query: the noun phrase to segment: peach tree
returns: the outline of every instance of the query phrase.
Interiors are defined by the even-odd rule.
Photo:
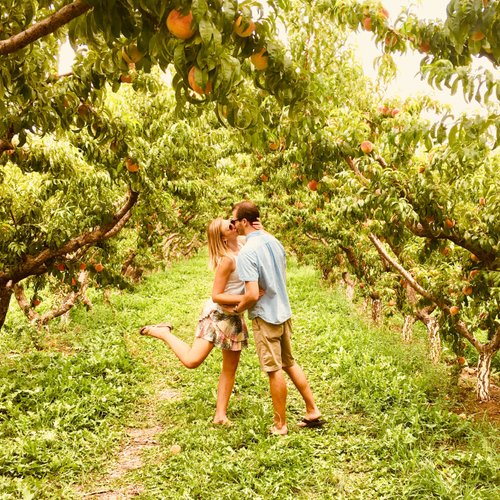
[[[102,254],[112,254],[110,241],[130,223],[134,210],[154,232],[154,216],[158,217],[158,206],[170,206],[170,214],[164,214],[164,222],[186,221],[212,198],[200,195],[203,183],[196,148],[181,144],[184,130],[193,138],[189,123],[199,115],[193,108],[210,107],[224,124],[243,129],[259,124],[260,116],[251,88],[243,84],[247,76],[264,92],[274,94],[284,106],[302,95],[307,82],[299,79],[275,35],[276,9],[286,2],[238,2],[234,0],[176,0],[160,2],[149,0],[76,0],[51,2],[41,1],[7,2],[0,21],[0,189],[1,202],[0,325],[4,322],[14,288],[28,277],[52,274],[58,279],[72,280],[82,258],[93,248],[100,278],[106,281],[107,267],[102,271]],[[70,73],[58,74],[58,59],[61,43],[68,38],[77,55]],[[130,101],[146,99],[146,105],[134,109],[112,101],[121,87],[131,87],[144,98],[129,94]],[[159,97],[162,80],[171,76],[175,100]],[[214,120],[206,120],[205,127],[219,127]],[[206,155],[201,171],[213,157]]]
[[[499,241],[498,148],[499,143],[498,82],[491,70],[472,70],[472,61],[479,56],[497,67],[499,54],[498,33],[499,14],[496,2],[485,3],[472,1],[449,3],[447,20],[441,22],[421,21],[408,11],[392,21],[380,2],[317,2],[312,6],[342,26],[372,31],[382,51],[381,64],[385,78],[391,77],[391,53],[417,48],[424,54],[420,72],[433,84],[446,86],[453,93],[460,89],[468,100],[473,98],[485,104],[485,113],[475,116],[458,115],[426,97],[404,100],[388,99],[365,83],[352,64],[343,67],[340,75],[337,64],[345,59],[346,50],[342,44],[332,44],[324,23],[309,26],[312,46],[294,53],[296,61],[316,69],[311,77],[308,106],[302,116],[280,121],[279,129],[285,147],[271,154],[280,156],[267,164],[262,202],[270,208],[279,209],[279,221],[287,221],[284,237],[292,242],[311,240],[307,255],[325,253],[325,245],[332,245],[336,249],[327,253],[332,263],[343,252],[342,262],[363,281],[372,298],[382,297],[426,322],[438,344],[437,329],[451,341],[458,354],[462,355],[467,341],[478,354],[478,399],[488,400],[491,360],[500,348],[499,297]],[[277,196],[279,190],[285,191],[284,201]],[[484,37],[476,34],[479,26]]]

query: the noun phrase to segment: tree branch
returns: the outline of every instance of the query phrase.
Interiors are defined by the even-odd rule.
[[[459,320],[455,322],[455,326],[458,332],[464,337],[475,347],[478,352],[482,352],[484,348],[484,344],[480,342],[475,338],[473,334],[470,333],[467,327],[463,321]]]
[[[478,257],[480,261],[488,264],[496,262],[496,257],[494,254],[488,253],[479,247],[472,244],[459,235],[456,231],[451,231],[448,233],[441,231],[433,231],[426,222],[415,224],[407,223],[406,226],[415,236],[434,239],[446,239],[467,250]]]
[[[131,210],[137,201],[138,197],[138,193],[130,190],[124,203],[121,208],[117,211],[110,223],[102,225],[91,231],[82,234],[69,241],[61,247],[57,249],[46,249],[41,252],[35,257],[28,256],[22,265],[8,274],[0,272],[0,278],[6,278],[18,282],[30,275],[41,273],[41,268],[51,259],[75,252],[81,248],[86,246],[90,246],[113,236],[119,232],[131,217]]]
[[[31,26],[25,30],[5,40],[0,40],[0,55],[6,55],[17,51],[23,48],[37,40],[55,31],[92,8],[92,6],[88,4],[86,0],[76,0],[71,3],[61,8],[61,9],[45,19]]]
[[[17,301],[19,306],[25,315],[26,315],[30,322],[35,322],[39,316],[34,310],[31,306],[25,295],[24,291],[24,287],[20,284],[15,284],[13,288],[15,297]]]
[[[449,312],[449,306],[444,301],[439,299],[426,290],[416,281],[412,275],[390,256],[380,240],[371,232],[368,237],[375,247],[382,258],[386,260],[390,266],[406,279],[410,286],[415,289],[415,291],[432,302],[438,305],[440,308]]]
[[[358,167],[354,159],[349,156],[345,156],[345,159],[347,163],[351,169],[362,183],[364,185],[368,185],[370,182],[361,172]]]
[[[322,243],[323,245],[328,247],[329,246],[327,241],[322,237],[317,237],[307,232],[304,234],[310,239],[314,241],[318,241]]]

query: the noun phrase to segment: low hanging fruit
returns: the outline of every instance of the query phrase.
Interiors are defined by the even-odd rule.
[[[312,191],[316,191],[318,186],[318,181],[317,181],[313,179],[309,181],[307,185],[310,190]]]
[[[195,76],[196,76],[196,71],[200,71],[194,65],[190,70],[188,74],[188,83],[192,90],[201,95],[207,94],[211,93],[212,89],[212,84],[209,79],[206,84],[204,89],[197,84]]]
[[[174,37],[184,40],[188,40],[196,33],[192,26],[193,22],[193,15],[190,10],[186,15],[175,9],[169,13],[167,19],[166,24],[169,31]]]
[[[366,154],[370,154],[373,150],[373,144],[369,141],[363,141],[360,146],[361,150]]]
[[[234,33],[241,37],[245,38],[250,36],[254,33],[255,29],[255,23],[250,19],[246,19],[242,17],[244,16],[239,16],[234,23],[233,28]]]
[[[264,47],[257,52],[251,55],[250,59],[256,70],[262,71],[263,70],[267,69],[269,62],[269,60],[267,51],[268,50]]]
[[[138,171],[140,166],[131,159],[127,159],[126,162],[126,167],[129,172],[134,173]]]

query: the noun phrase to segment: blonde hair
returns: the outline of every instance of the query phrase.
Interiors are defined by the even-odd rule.
[[[208,242],[209,264],[210,267],[213,271],[218,266],[222,258],[230,254],[227,243],[224,239],[222,232],[222,224],[225,219],[219,217],[210,222],[207,229]]]

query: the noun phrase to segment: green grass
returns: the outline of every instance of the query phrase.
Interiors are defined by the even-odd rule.
[[[137,498],[261,499],[397,498],[490,499],[499,498],[499,431],[486,423],[480,424],[458,417],[448,409],[454,404],[450,373],[444,365],[432,366],[427,360],[425,344],[418,336],[411,346],[400,344],[399,335],[390,328],[375,329],[367,324],[339,292],[322,288],[316,271],[289,263],[289,286],[294,314],[294,354],[306,373],[328,425],[318,430],[300,429],[296,426],[304,407],[296,390],[290,386],[288,411],[290,434],[281,439],[267,434],[273,417],[267,378],[260,371],[253,345],[243,354],[228,415],[235,425],[228,429],[211,426],[221,355],[216,349],[199,369],[186,370],[162,342],[136,334],[141,325],[167,319],[175,323],[176,333],[190,343],[199,311],[210,291],[212,275],[207,269],[205,253],[148,278],[134,293],[114,294],[108,306],[95,297],[96,308],[90,313],[77,309],[68,328],[53,326],[42,342],[46,350],[33,353],[24,321],[15,313],[0,337],[0,352],[7,360],[0,369],[0,498],[79,498],[79,491],[95,491],[115,464],[125,426],[145,427],[160,426],[159,445],[143,452],[144,466],[113,481],[112,488],[140,485],[144,490]],[[177,392],[178,397],[159,401],[157,393],[165,388]],[[183,450],[175,456],[170,453],[171,444],[179,444]]]

